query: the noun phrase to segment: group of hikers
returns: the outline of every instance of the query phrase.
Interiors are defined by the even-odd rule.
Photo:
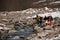
[[[41,27],[46,26],[51,26],[52,28],[53,24],[53,17],[52,16],[48,16],[42,17],[37,15],[35,16],[37,17],[32,19],[36,19],[36,23]]]

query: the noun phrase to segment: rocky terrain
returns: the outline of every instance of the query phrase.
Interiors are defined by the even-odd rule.
[[[11,12],[3,11],[5,12],[0,12],[0,33],[2,33],[0,39],[3,40],[52,40],[56,39],[56,40],[60,38],[60,15],[59,17],[60,13],[60,9],[59,8],[55,8],[53,9],[49,8],[47,12],[51,14],[52,17],[53,15],[54,21],[54,25],[53,23],[54,27],[48,30],[49,29],[44,30],[44,29],[39,27],[39,26],[35,24],[35,20],[31,19],[37,16],[35,15],[38,14],[38,15],[43,17],[46,15],[44,15],[46,11],[44,8],[30,8],[22,11],[9,11]],[[34,27],[37,27],[38,30],[34,30]],[[18,23],[18,25],[15,24]]]

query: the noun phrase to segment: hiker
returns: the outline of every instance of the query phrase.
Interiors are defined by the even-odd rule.
[[[41,28],[43,24],[43,17],[40,17],[39,24]]]
[[[53,21],[53,17],[52,16],[48,16],[49,20],[49,21]]]
[[[48,26],[49,25],[49,21],[47,20],[46,19],[45,25]]]
[[[52,16],[47,17],[50,19],[48,20],[51,27],[53,25],[53,21],[52,23],[53,19]]]
[[[52,26],[53,25],[53,21],[52,23],[53,19],[52,16],[48,16],[48,17],[45,16],[44,18],[46,26],[49,26],[47,25]]]
[[[35,16],[37,17],[32,19],[36,19],[36,23],[39,24],[39,19],[41,18],[37,15]]]
[[[45,21],[48,20],[48,17],[45,16],[44,19]]]
[[[45,22],[45,26],[48,26],[49,22],[48,24],[48,17],[45,16],[44,18]]]

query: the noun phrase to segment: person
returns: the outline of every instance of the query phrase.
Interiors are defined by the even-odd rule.
[[[45,26],[48,26],[49,22],[48,24],[48,17],[45,16],[44,18],[45,22]]]
[[[41,28],[43,24],[43,17],[40,17],[39,24]]]
[[[50,26],[54,25],[53,24],[52,20],[53,22],[53,17],[51,16],[48,17],[49,19],[48,18]]]
[[[53,17],[51,16],[46,17],[45,15],[44,19],[46,24],[47,27],[47,25],[52,26],[53,25],[53,21],[52,23],[53,20]]]
[[[45,25],[48,26],[49,25],[49,21],[47,20],[46,19]]]
[[[44,19],[45,21],[49,19],[49,18],[45,16]]]
[[[36,23],[39,24],[39,19],[41,18],[37,15],[35,16],[37,17],[32,19],[36,19]]]
[[[37,24],[39,24],[39,16],[37,14],[36,17]]]
[[[49,21],[53,21],[53,17],[52,16],[48,16]]]

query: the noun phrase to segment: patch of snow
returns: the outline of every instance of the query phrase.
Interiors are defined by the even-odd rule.
[[[60,19],[60,12],[58,11],[56,12],[52,12],[51,15],[53,17],[59,17]]]
[[[58,17],[60,18],[60,11],[56,11],[58,12],[52,12],[48,14],[49,17],[49,15],[53,17],[53,18]],[[38,14],[38,16],[45,17],[47,15],[43,14]],[[27,19],[31,18],[35,18],[37,16],[35,15],[31,17],[27,17]]]

